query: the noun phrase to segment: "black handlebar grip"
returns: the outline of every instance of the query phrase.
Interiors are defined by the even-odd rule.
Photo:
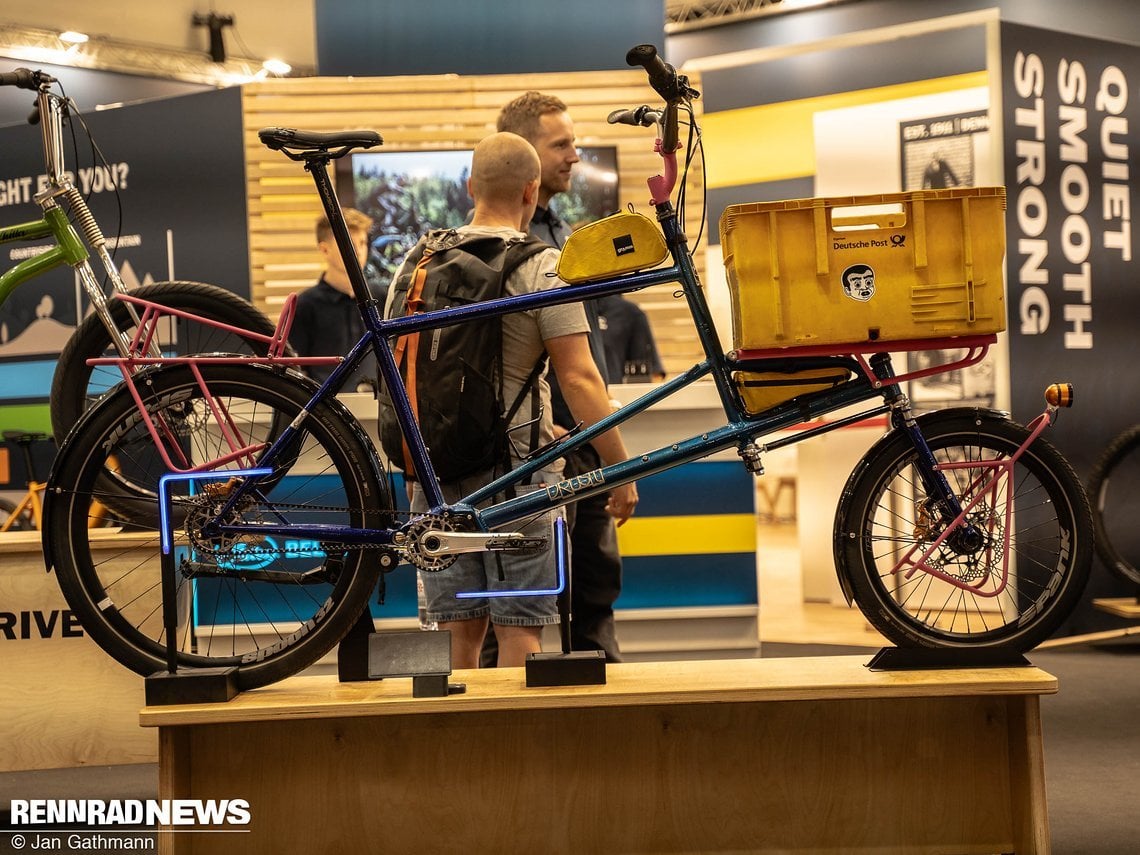
[[[673,100],[676,96],[676,71],[662,60],[658,54],[655,46],[648,44],[635,46],[627,52],[626,60],[628,65],[643,67],[648,75],[650,84],[665,100]]]
[[[0,74],[0,86],[13,86],[24,89],[32,90],[36,90],[40,84],[35,73],[26,68],[18,68],[14,71]]]
[[[658,111],[652,110],[646,104],[634,109],[620,109],[612,111],[607,118],[608,123],[612,124],[621,123],[630,125],[648,127],[660,121],[662,114]]]

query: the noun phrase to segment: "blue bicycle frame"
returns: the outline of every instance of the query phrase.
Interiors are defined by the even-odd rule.
[[[424,490],[430,510],[471,520],[475,530],[488,531],[732,447],[744,448],[756,436],[789,428],[873,398],[885,398],[887,402],[853,416],[768,444],[767,451],[890,411],[891,398],[899,396],[887,357],[873,357],[874,379],[865,371],[837,387],[808,394],[755,416],[747,413],[733,386],[731,372],[743,369],[757,370],[766,360],[731,361],[723,354],[701,285],[670,201],[656,204],[658,218],[674,263],[669,267],[391,319],[382,318],[379,303],[369,296],[361,268],[347,264],[353,290],[366,326],[364,334],[305,407],[306,412],[339,387],[370,351],[374,353],[408,447],[414,472]],[[554,444],[455,504],[445,503],[388,341],[392,337],[490,317],[632,291],[669,283],[679,283],[689,306],[706,359],[591,426]],[[533,473],[698,380],[711,375],[725,412],[727,425],[519,497],[478,508],[511,485],[521,484]],[[303,523],[217,524],[208,533],[233,534],[242,532],[318,539],[350,545],[390,545],[396,529],[364,529]],[[330,158],[327,153],[306,159],[305,168],[312,174],[343,258],[356,257],[327,168]],[[256,465],[270,468],[295,435],[300,419],[280,435]],[[235,491],[218,516],[222,520],[258,480],[253,477]],[[859,369],[851,357],[834,357],[834,361]]]

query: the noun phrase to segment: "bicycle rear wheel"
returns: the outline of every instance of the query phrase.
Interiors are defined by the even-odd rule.
[[[1140,574],[1135,547],[1137,521],[1140,517],[1140,453],[1140,425],[1135,425],[1121,433],[1111,441],[1095,465],[1089,479],[1088,493],[1093,506],[1096,551],[1103,562],[1120,578],[1135,585],[1140,585]]]
[[[835,553],[842,582],[871,624],[896,645],[911,647],[1001,647],[1024,651],[1044,640],[1074,608],[1088,579],[1092,553],[1092,524],[1087,499],[1070,465],[1051,444],[1039,438],[1022,455],[994,494],[984,494],[981,486],[993,476],[983,462],[1007,459],[1029,436],[1027,429],[990,412],[958,409],[931,413],[919,419],[921,430],[937,462],[961,464],[943,472],[963,507],[980,494],[984,497],[966,515],[971,529],[947,537],[937,549],[932,546],[945,527],[931,507],[918,474],[916,453],[906,437],[895,431],[876,444],[862,459],[846,485],[836,516]],[[919,569],[909,575],[899,562],[913,549],[912,558],[933,550],[925,563],[944,577]],[[1008,533],[1009,575],[1003,574]]]
[[[178,614],[177,661],[181,668],[236,667],[238,688],[247,689],[277,681],[312,664],[338,642],[365,606],[380,573],[376,550],[340,548],[335,544],[241,535],[211,540],[202,537],[199,526],[211,517],[229,488],[225,479],[174,481],[175,551]],[[120,388],[101,400],[84,418],[60,451],[49,488],[45,527],[46,552],[66,599],[89,635],[119,662],[143,675],[165,668],[166,644],[162,610],[160,538],[155,488],[165,471],[128,389]],[[309,521],[356,527],[383,527],[390,522],[392,499],[378,471],[369,440],[336,399],[314,406],[283,465],[234,511],[240,522]],[[241,443],[254,444],[271,440],[274,418],[297,419],[313,388],[296,375],[260,365],[202,365],[210,393],[226,406]],[[157,366],[137,375],[147,414],[165,425],[188,456],[197,461],[213,459],[226,449],[187,366]],[[149,485],[149,499],[138,492],[123,511],[121,495],[112,507],[117,528],[88,531],[88,516],[97,511],[103,474],[111,466],[138,485]],[[250,461],[238,461],[213,471],[241,468]]]

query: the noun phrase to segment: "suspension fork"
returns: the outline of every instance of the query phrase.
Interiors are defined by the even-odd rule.
[[[80,192],[68,179],[64,180],[36,195],[35,200],[43,209],[45,216],[53,225],[53,231],[58,242],[70,251],[69,260],[78,275],[94,311],[106,328],[119,357],[133,356],[130,338],[116,325],[112,317],[109,302],[97,277],[88,252],[78,235],[77,228],[83,233],[83,239],[100,261],[106,275],[112,286],[112,293],[126,294],[128,291],[106,247],[106,239]],[[71,225],[58,202],[61,198],[66,200],[77,227]],[[139,315],[133,306],[128,303],[126,309],[136,328],[140,322]],[[153,343],[147,355],[157,357],[162,355],[157,343]]]

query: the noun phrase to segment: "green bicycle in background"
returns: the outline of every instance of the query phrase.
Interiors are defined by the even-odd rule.
[[[33,202],[43,211],[38,219],[0,228],[0,244],[52,241],[50,248],[19,261],[0,274],[0,306],[21,285],[64,265],[72,267],[91,307],[91,314],[81,321],[61,353],[51,387],[50,410],[53,433],[60,444],[90,403],[122,378],[118,371],[87,365],[87,360],[113,353],[123,357],[140,354],[159,357],[175,343],[179,353],[222,352],[264,354],[267,346],[253,334],[271,335],[274,325],[249,302],[222,287],[187,281],[160,282],[128,290],[108,248],[109,243],[67,169],[64,156],[64,127],[71,120],[82,122],[72,102],[64,94],[51,91],[58,81],[47,73],[22,68],[0,75],[0,84],[36,92],[36,105],[29,121],[40,124],[45,173]],[[110,297],[103,284],[109,283],[109,294],[131,294],[177,311],[202,317],[217,324],[203,324],[182,315],[167,314],[162,326],[140,333],[140,316],[132,304]],[[102,284],[96,272],[93,256],[105,272]]]

